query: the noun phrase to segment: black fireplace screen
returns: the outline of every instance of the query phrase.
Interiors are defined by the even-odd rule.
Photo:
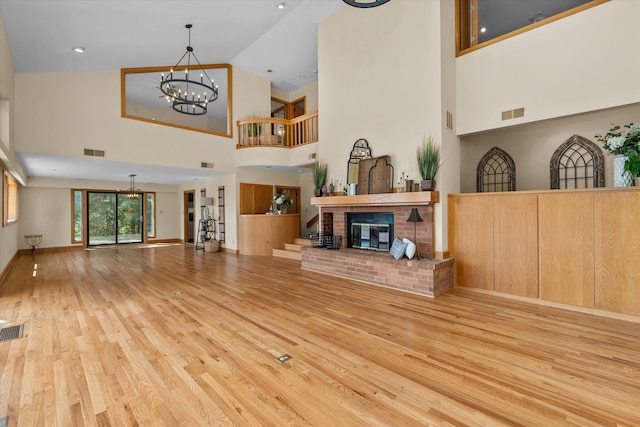
[[[347,247],[378,251],[389,251],[394,237],[393,232],[393,213],[388,212],[382,213],[347,213]]]

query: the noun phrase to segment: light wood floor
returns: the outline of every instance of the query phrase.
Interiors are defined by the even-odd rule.
[[[196,252],[190,246],[172,245],[153,248],[127,247],[21,256],[0,289],[0,317],[10,324],[25,323],[25,338],[0,344],[0,417],[8,415],[9,426],[195,426],[218,425],[253,426],[401,426],[405,425],[506,426],[640,426],[640,324],[518,302],[460,290],[431,299],[300,270],[298,262],[285,259]],[[294,358],[281,364],[275,359],[287,353]]]

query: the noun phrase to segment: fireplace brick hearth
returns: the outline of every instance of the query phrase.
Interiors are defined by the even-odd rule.
[[[320,229],[323,233],[343,236],[341,250],[307,247],[302,249],[302,268],[370,283],[432,297],[453,288],[453,269],[454,259],[434,259],[434,248],[433,203],[438,202],[438,192],[421,192],[417,193],[322,197],[312,198],[312,205],[320,206],[321,220]],[[403,258],[397,261],[387,252],[376,252],[359,249],[346,249],[346,236],[347,212],[392,212],[394,216],[394,235],[401,239],[405,237],[414,241],[414,224],[406,222],[412,208],[417,208],[424,222],[416,224],[416,245],[422,256],[422,260]]]
[[[453,288],[453,267],[454,259],[450,258],[445,260],[433,259],[410,260],[406,258],[395,260],[390,254],[357,249],[330,250],[325,248],[302,247],[302,268],[375,284],[382,286],[433,297]]]

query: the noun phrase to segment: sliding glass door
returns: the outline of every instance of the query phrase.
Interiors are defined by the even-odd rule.
[[[130,195],[112,192],[88,192],[87,218],[88,232],[88,245],[97,245],[127,243],[139,243],[143,241],[143,199],[142,194],[137,194],[135,198]]]

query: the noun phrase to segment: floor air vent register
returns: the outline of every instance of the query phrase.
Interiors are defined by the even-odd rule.
[[[23,324],[2,328],[0,328],[0,343],[13,340],[18,339],[23,337],[23,330],[24,325]]]

